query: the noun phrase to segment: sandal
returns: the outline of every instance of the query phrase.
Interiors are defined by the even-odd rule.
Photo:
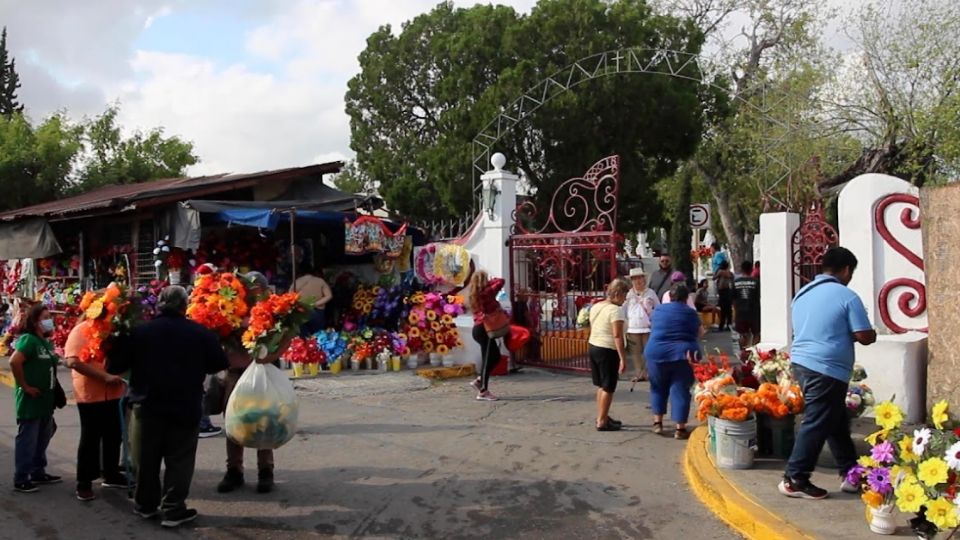
[[[660,422],[654,422],[653,425],[653,433],[659,435],[663,433],[663,425],[662,421]]]
[[[689,432],[684,428],[676,428],[674,435],[675,440],[685,440],[689,438]]]
[[[608,420],[608,422],[602,426],[597,426],[596,429],[598,431],[617,431],[621,430],[621,424],[616,424]]]

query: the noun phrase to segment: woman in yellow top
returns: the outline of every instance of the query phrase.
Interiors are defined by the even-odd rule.
[[[631,287],[630,282],[623,278],[616,278],[608,285],[605,300],[593,305],[589,313],[590,322],[589,355],[593,383],[597,388],[597,413],[596,430],[601,431],[618,431],[622,423],[611,418],[609,412],[620,374],[626,370],[625,322],[626,316],[622,308]]]

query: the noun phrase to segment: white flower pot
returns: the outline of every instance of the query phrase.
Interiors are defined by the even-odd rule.
[[[407,365],[408,369],[415,369],[417,368],[419,364],[418,357],[415,355],[409,355],[407,358]]]
[[[445,367],[453,367],[455,364],[455,360],[449,355],[443,356],[441,364]]]
[[[877,534],[886,535],[891,535],[895,534],[897,527],[894,517],[894,511],[892,506],[882,506],[879,508],[870,508],[872,517],[869,527],[871,531]]]
[[[442,365],[442,357],[440,354],[436,353],[431,353],[429,359],[430,357],[430,364],[431,366],[438,367]]]

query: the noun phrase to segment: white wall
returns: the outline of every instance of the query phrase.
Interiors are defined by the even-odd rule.
[[[765,213],[760,215],[760,226],[761,234],[755,238],[755,249],[759,249],[761,268],[761,336],[765,346],[779,347],[788,346],[792,340],[792,324],[791,307],[794,279],[792,264],[792,238],[800,223],[800,216],[792,213]]]

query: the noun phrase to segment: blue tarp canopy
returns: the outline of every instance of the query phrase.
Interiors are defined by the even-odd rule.
[[[275,229],[282,222],[289,222],[290,212],[278,211],[271,209],[229,209],[212,213],[217,220],[233,225],[239,225],[271,230]],[[346,217],[352,216],[341,212],[305,211],[295,211],[295,220],[299,223],[342,223]]]

